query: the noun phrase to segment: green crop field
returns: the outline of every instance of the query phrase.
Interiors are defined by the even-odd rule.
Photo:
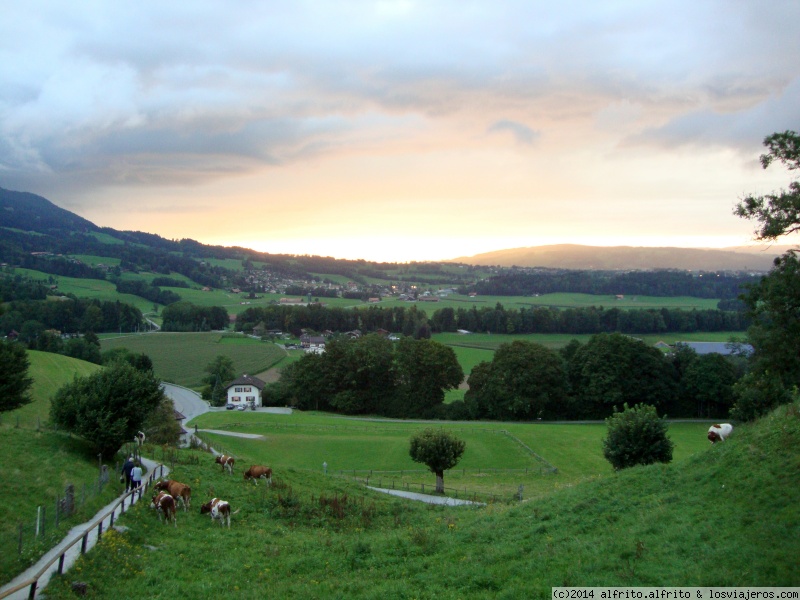
[[[169,333],[160,332],[148,334],[101,339],[101,347],[103,351],[122,346],[136,353],[143,352],[152,359],[156,375],[165,381],[196,389],[203,387],[202,379],[207,375],[203,370],[218,354],[232,358],[237,374],[256,374],[266,370],[278,363],[286,356],[286,352],[275,344],[255,340],[245,341],[244,336],[235,335],[234,342],[226,334],[216,333]]]

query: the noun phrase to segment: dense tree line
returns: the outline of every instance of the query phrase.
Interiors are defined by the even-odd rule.
[[[198,306],[186,301],[180,301],[166,306],[162,312],[162,331],[197,332],[223,329],[229,325],[228,313],[224,308],[215,306],[211,307]]]
[[[306,306],[285,306],[276,304],[270,306],[248,308],[237,316],[235,327],[237,331],[250,331],[259,325],[266,329],[275,329],[290,332],[298,336],[303,328],[319,331],[345,332],[359,330],[365,333],[374,332],[380,329],[410,336],[418,336],[429,325],[426,313],[413,306],[407,309],[403,307],[384,308],[376,306],[370,306],[353,308],[329,307],[314,304]]]
[[[592,307],[582,307],[561,309],[550,307],[535,307],[518,309],[506,309],[499,303],[493,308],[443,308],[434,312],[431,319],[431,327],[434,332],[453,332],[459,329],[476,332],[503,333],[549,333],[590,334],[606,332],[639,333],[741,331],[750,323],[743,313],[710,309],[705,310],[663,309],[636,309],[624,310],[616,308]]]
[[[745,359],[735,356],[699,355],[684,346],[668,356],[655,348],[623,334],[596,334],[585,344],[574,341],[558,352],[535,343],[517,340],[500,346],[491,362],[484,362],[474,367],[468,381],[469,387],[463,402],[455,402],[448,407],[451,415],[459,418],[505,420],[604,419],[628,406],[647,404],[672,417],[701,418],[727,418],[734,401],[734,386],[744,373]]]
[[[476,292],[482,295],[503,296],[526,296],[553,293],[580,293],[598,295],[638,295],[667,297],[686,296],[704,298],[734,299],[744,292],[747,286],[758,281],[758,277],[747,275],[735,275],[723,273],[709,273],[695,274],[683,271],[640,271],[630,272],[541,269],[534,272],[515,272],[494,276],[470,286],[459,289],[463,293]]]
[[[275,405],[291,405],[302,409],[323,410],[348,414],[373,414],[402,418],[429,418],[445,416],[446,409],[443,403],[445,390],[456,388],[463,380],[463,373],[452,348],[434,341],[408,338],[393,342],[379,335],[372,334],[353,340],[342,338],[330,340],[323,354],[308,353],[284,369],[280,381],[265,388],[266,401]]]
[[[141,310],[126,303],[67,297],[63,297],[53,301],[15,301],[8,304],[5,311],[0,317],[0,335],[7,335],[13,330],[24,335],[28,329],[33,332],[40,332],[46,329],[54,329],[66,334],[72,334],[91,331],[93,332],[134,331],[142,327],[143,323]]]
[[[41,282],[16,274],[17,275],[0,276],[0,302],[8,302],[16,300],[45,300],[49,289]]]
[[[549,333],[590,334],[606,332],[641,333],[743,331],[750,323],[743,313],[717,310],[649,309],[622,310],[617,308],[587,307],[560,309],[549,307],[535,307],[518,309],[505,309],[499,302],[495,307],[447,308],[435,310],[429,321],[425,312],[415,306],[385,308],[377,306],[359,307],[350,309],[314,305],[298,307],[277,305],[250,308],[238,315],[235,327],[240,331],[250,331],[259,325],[267,329],[277,329],[297,334],[304,328],[320,331],[344,332],[358,329],[364,332],[374,332],[380,329],[420,337],[421,330],[428,328],[434,332],[454,332],[458,330],[495,333]]]
[[[181,297],[176,293],[169,290],[162,290],[158,287],[147,283],[141,280],[127,280],[119,279],[116,283],[116,288],[119,293],[124,293],[136,295],[158,304],[168,305],[180,301]]]

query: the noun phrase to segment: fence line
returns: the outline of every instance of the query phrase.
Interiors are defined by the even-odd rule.
[[[142,486],[125,494],[107,511],[93,521],[83,532],[76,536],[65,546],[59,554],[55,556],[37,571],[35,575],[6,590],[0,592],[0,599],[5,598],[29,586],[29,599],[34,600],[39,580],[58,561],[57,575],[63,574],[64,561],[66,553],[77,543],[81,541],[81,555],[87,551],[89,535],[97,528],[97,537],[98,543],[103,535],[103,522],[110,514],[110,523],[108,529],[113,527],[115,513],[121,506],[120,515],[124,514],[126,499],[131,498],[131,507],[135,501],[134,496],[138,494],[138,499],[142,498],[147,488],[156,477],[156,472],[163,474],[164,465],[159,464],[152,471]]]

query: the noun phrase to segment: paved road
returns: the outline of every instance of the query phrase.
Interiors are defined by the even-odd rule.
[[[162,384],[166,395],[172,399],[176,410],[182,413],[186,418],[187,423],[196,417],[211,410],[208,402],[204,401],[198,393],[186,388],[172,384],[166,383]]]

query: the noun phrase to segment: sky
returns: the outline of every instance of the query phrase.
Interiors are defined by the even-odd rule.
[[[0,188],[37,193],[99,225],[269,252],[397,262],[450,259],[494,250],[562,243],[610,246],[738,247],[752,243],[755,224],[732,215],[735,203],[748,194],[764,194],[786,187],[794,175],[778,164],[763,170],[758,160],[767,134],[800,128],[800,2],[779,0],[563,1],[252,1],[112,1],[0,0]]]

